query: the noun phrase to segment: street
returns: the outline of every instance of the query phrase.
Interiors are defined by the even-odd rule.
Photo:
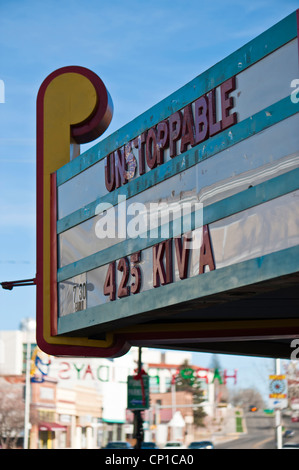
[[[216,449],[276,449],[275,424],[275,418],[272,416],[268,416],[261,411],[254,413],[246,413],[245,416],[246,432],[238,438],[224,443],[215,445]],[[285,429],[295,430],[294,436],[286,439],[283,436],[283,444],[299,443],[299,423],[292,423],[290,417],[284,416],[282,420],[282,424]]]

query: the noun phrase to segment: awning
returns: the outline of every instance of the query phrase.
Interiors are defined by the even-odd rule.
[[[103,417],[102,421],[103,423],[114,424],[126,424],[126,421],[122,419],[104,419]]]
[[[63,430],[66,431],[67,429],[67,427],[58,423],[52,423],[44,422],[40,422],[39,425],[39,430],[42,431],[59,431]]]

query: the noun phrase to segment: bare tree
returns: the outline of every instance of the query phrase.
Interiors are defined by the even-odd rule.
[[[237,391],[231,392],[231,395],[230,400],[233,405],[241,407],[247,410],[250,406],[255,406],[260,409],[264,407],[265,406],[263,398],[261,394],[257,389],[253,388],[248,388],[244,389],[238,389]]]
[[[12,448],[16,447],[17,441],[20,437],[24,429],[24,402],[22,398],[23,384],[19,383],[7,383],[4,379],[0,379],[0,448]]]

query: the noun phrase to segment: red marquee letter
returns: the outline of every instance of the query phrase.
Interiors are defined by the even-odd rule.
[[[205,96],[201,96],[195,103],[195,143],[197,144],[207,139],[208,137],[208,116],[207,118],[208,111],[208,107],[207,100]]]
[[[176,156],[177,154],[176,142],[180,139],[181,135],[181,129],[182,115],[180,111],[178,111],[169,117],[169,139],[170,157],[172,158]]]
[[[233,97],[230,97],[229,94],[236,89],[236,82],[235,75],[221,85],[221,99],[222,121],[222,130],[233,125],[237,123],[237,113],[229,114],[230,110],[234,107],[234,101]]]
[[[208,225],[204,225],[203,228],[202,239],[202,243],[200,249],[199,271],[199,275],[200,274],[204,273],[204,270],[205,266],[209,266],[210,271],[215,270],[215,265],[211,246],[211,242],[210,237]]]

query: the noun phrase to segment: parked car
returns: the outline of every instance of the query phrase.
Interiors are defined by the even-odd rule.
[[[178,441],[168,441],[163,448],[166,449],[170,450],[171,449],[185,449],[186,447],[182,442]]]
[[[286,438],[289,438],[293,437],[295,433],[294,430],[285,430],[284,434],[282,435]]]
[[[189,444],[188,449],[213,449],[214,447],[213,443],[210,441],[194,441]]]
[[[157,449],[159,448],[155,442],[142,442],[141,445],[141,449]]]
[[[285,444],[281,447],[284,449],[299,449],[299,444]]]
[[[111,441],[103,448],[106,449],[133,449],[132,445],[129,443],[125,441]]]

